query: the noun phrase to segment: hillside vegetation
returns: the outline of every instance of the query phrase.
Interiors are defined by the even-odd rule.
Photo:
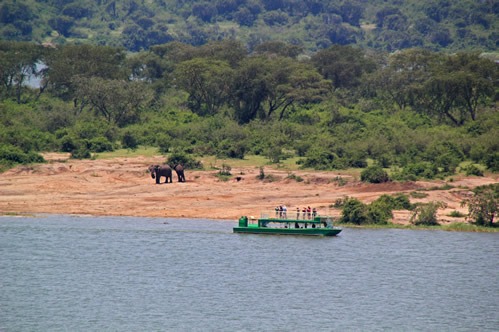
[[[457,1],[441,0],[425,1],[415,0],[223,0],[124,0],[5,0],[0,5],[0,38],[4,40],[50,42],[55,44],[76,43],[88,43],[96,45],[121,46],[131,51],[147,50],[152,46],[175,41],[197,46],[203,45],[210,41],[232,39],[241,41],[250,51],[263,42],[277,40],[301,47],[311,53],[335,44],[344,45],[356,44],[360,46],[389,51],[415,47],[423,47],[428,49],[454,51],[468,49],[478,49],[482,51],[497,51],[499,37],[499,2],[495,0],[463,0]]]

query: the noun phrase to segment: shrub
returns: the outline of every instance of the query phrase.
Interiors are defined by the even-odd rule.
[[[168,157],[166,163],[172,166],[177,164],[181,164],[184,168],[195,169],[202,169],[203,167],[202,163],[201,162],[196,160],[190,156],[180,152],[174,152]]]
[[[466,215],[456,210],[451,211],[448,215],[448,216],[458,218],[466,217]]]
[[[45,162],[44,158],[40,155],[34,152],[25,152],[19,148],[14,146],[4,145],[0,145],[0,162],[11,165],[12,164],[19,164],[38,163]]]
[[[469,213],[468,217],[474,220],[477,225],[486,226],[493,226],[494,219],[499,212],[499,184],[494,184],[478,187],[473,190],[474,196],[469,199],[462,201],[461,206],[467,205]]]
[[[470,164],[464,168],[465,174],[468,176],[482,176],[484,175],[482,170],[475,165],[474,164]]]
[[[425,198],[430,195],[427,194],[427,193],[415,191],[413,192],[411,192],[410,195],[411,197],[419,199]]]
[[[114,148],[112,143],[108,141],[105,137],[97,137],[88,141],[89,149],[92,152],[99,152],[114,151]]]
[[[379,166],[374,165],[376,166],[371,166],[365,169],[361,172],[361,181],[365,182],[374,183],[381,183],[390,181],[390,179],[386,171],[385,171]]]
[[[235,142],[228,140],[223,140],[218,146],[217,151],[216,153],[217,157],[222,158],[224,157],[236,159],[244,159],[244,158],[246,151],[246,147],[243,142],[238,142],[240,141]]]
[[[407,195],[401,193],[399,194],[393,195],[389,195],[385,194],[380,196],[375,202],[379,202],[384,204],[388,209],[393,210],[400,210],[404,209],[407,210],[411,210],[413,209],[413,205],[411,204],[409,199]]]
[[[228,176],[232,175],[231,172],[231,166],[227,164],[222,164],[222,168],[219,170],[219,174],[222,175]]]
[[[495,172],[499,172],[499,152],[494,152],[496,153],[491,153],[487,156],[485,158],[485,164],[490,171]]]
[[[292,173],[290,173],[289,175],[288,173],[287,179],[292,179],[296,181],[297,182],[303,182],[304,180],[303,178]]]
[[[376,200],[367,206],[367,210],[366,214],[368,223],[379,224],[388,224],[389,220],[393,218],[392,209],[386,202],[380,200]]]
[[[63,152],[71,152],[77,148],[77,139],[70,135],[65,135],[67,136],[63,136],[60,140],[60,150]]]
[[[412,181],[416,180],[420,178],[433,179],[438,173],[438,168],[433,164],[429,162],[419,162],[415,163],[411,163],[406,165],[400,172],[396,172],[393,177],[398,180],[408,180]]]
[[[75,159],[88,159],[92,157],[91,154],[91,153],[87,146],[83,144],[81,144],[71,152],[71,154],[70,158]]]
[[[123,147],[123,148],[135,150],[138,146],[138,141],[134,134],[129,131],[128,131],[126,132],[125,132],[122,138],[121,143]]]
[[[445,204],[441,202],[432,202],[417,206],[414,210],[414,212],[410,219],[410,223],[415,225],[434,226],[439,225],[437,218],[437,212],[439,208],[445,207]]]
[[[343,223],[349,223],[358,224],[358,225],[367,223],[368,219],[367,212],[367,205],[363,203],[359,200],[354,198],[349,198],[345,198],[342,211],[342,215],[339,221]]]

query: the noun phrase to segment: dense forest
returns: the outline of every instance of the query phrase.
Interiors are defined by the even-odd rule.
[[[441,53],[418,48],[392,53],[373,52],[348,45],[333,45],[306,57],[298,46],[276,41],[261,43],[250,53],[242,43],[226,40],[197,46],[175,42],[154,46],[150,50],[127,54],[123,48],[106,46],[68,45],[52,48],[26,42],[0,41],[0,159],[6,167],[19,163],[42,161],[39,151],[66,151],[76,158],[89,158],[92,152],[112,151],[117,148],[135,148],[139,145],[158,147],[164,154],[174,152],[190,155],[215,155],[225,158],[243,158],[249,154],[266,156],[271,164],[288,158],[295,158],[302,167],[322,170],[375,167],[387,170],[392,179],[408,179],[444,177],[459,171],[480,175],[484,170],[499,171],[499,139],[497,135],[499,120],[497,109],[499,66],[476,52]],[[384,170],[381,175],[375,172],[374,182],[388,179]],[[37,77],[39,81],[33,88],[32,79]]]
[[[84,43],[120,47],[135,52],[149,49],[152,45],[159,45],[174,41],[199,47],[210,41],[230,39],[241,41],[250,52],[263,42],[280,41],[297,46],[309,53],[335,45],[354,45],[392,52],[398,50],[417,47],[437,51],[458,51],[478,49],[482,51],[497,51],[499,39],[499,0],[423,0],[212,0],[96,0],[5,0],[0,3],[0,40],[31,41],[39,43],[65,44]]]

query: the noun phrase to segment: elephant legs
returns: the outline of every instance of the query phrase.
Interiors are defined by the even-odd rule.
[[[170,176],[166,176],[162,175],[165,177],[165,182],[163,183],[172,183],[173,181],[172,182],[172,178],[171,174]],[[156,175],[156,184],[160,184],[161,175]]]

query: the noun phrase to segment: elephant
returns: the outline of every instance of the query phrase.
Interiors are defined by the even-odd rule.
[[[148,170],[150,173],[152,178],[156,180],[156,184],[160,184],[160,179],[163,175],[166,179],[165,183],[168,183],[168,179],[171,184],[172,182],[172,170],[170,166],[166,164],[163,165],[153,165],[149,166]]]
[[[178,164],[176,164],[173,168],[177,174],[178,178],[178,182],[185,182],[185,180],[184,169],[182,165]]]

